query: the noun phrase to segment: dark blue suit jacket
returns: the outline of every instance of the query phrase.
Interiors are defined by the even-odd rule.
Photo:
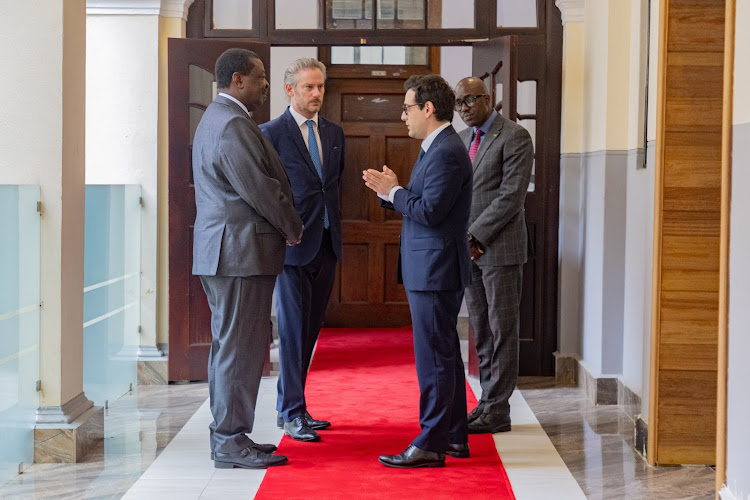
[[[319,132],[322,145],[323,171],[323,183],[316,171],[298,125],[288,108],[281,116],[260,126],[261,130],[269,139],[278,153],[287,172],[294,196],[294,205],[304,224],[304,230],[301,243],[291,247],[287,247],[285,265],[299,266],[308,264],[318,253],[321,243],[324,226],[324,203],[328,210],[329,221],[333,248],[338,260],[342,258],[342,238],[339,193],[345,157],[344,150],[344,133],[341,127],[319,116],[318,120]]]
[[[463,289],[470,281],[471,262],[467,236],[472,194],[472,165],[463,142],[453,128],[449,126],[439,133],[421,160],[416,163],[411,174],[409,184],[395,193],[393,205],[384,201],[383,206],[394,209],[403,216],[400,253],[403,284],[408,291],[450,291]]]

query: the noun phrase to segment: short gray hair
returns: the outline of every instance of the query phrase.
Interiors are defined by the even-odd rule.
[[[297,76],[299,72],[305,69],[318,69],[322,72],[324,80],[326,79],[326,66],[315,58],[305,57],[307,58],[299,58],[290,64],[285,71],[284,78],[284,85],[288,84],[294,88],[296,86],[298,78]]]

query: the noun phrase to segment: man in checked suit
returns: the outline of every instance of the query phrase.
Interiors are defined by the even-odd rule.
[[[518,375],[519,341],[519,309],[521,294],[523,265],[527,259],[527,231],[525,223],[524,202],[531,176],[534,154],[531,138],[526,129],[498,114],[492,107],[483,80],[470,77],[462,80],[456,86],[456,109],[468,128],[460,132],[460,136],[469,153],[474,170],[473,185],[473,197],[468,234],[472,257],[472,283],[466,288],[466,300],[480,363],[479,368],[482,394],[477,406],[468,416],[470,433],[490,433],[510,431],[511,427],[509,399],[515,387]]]
[[[466,236],[472,196],[472,169],[466,149],[451,125],[455,100],[454,93],[446,81],[436,75],[412,76],[405,84],[406,93],[401,118],[407,125],[410,137],[422,140],[419,158],[412,171],[408,185],[402,189],[394,172],[384,165],[382,173],[372,169],[362,172],[367,186],[384,200],[383,205],[394,210],[403,216],[400,253],[402,276],[411,312],[417,373],[420,387],[420,424],[422,431],[401,454],[380,456],[379,461],[390,468],[444,467],[446,454],[465,459],[469,454],[466,408],[466,386],[456,325],[464,290],[470,278],[469,248]]]
[[[273,455],[276,446],[255,443],[247,436],[253,429],[255,407],[267,343],[272,294],[276,275],[282,271],[286,243],[292,246],[301,240],[303,225],[294,208],[291,189],[284,169],[274,149],[249,114],[264,102],[268,89],[264,65],[255,52],[239,49],[228,49],[217,60],[215,70],[219,94],[207,108],[197,128],[193,141],[192,162],[195,190],[196,212],[193,247],[193,274],[199,275],[211,310],[212,339],[208,370],[210,404],[213,420],[209,427],[211,454],[216,468],[261,468],[286,463],[287,457]]]
[[[275,289],[279,338],[280,368],[277,403],[278,417],[277,424],[284,429],[285,434],[299,441],[317,441],[321,438],[316,431],[330,426],[330,422],[313,418],[308,411],[304,394],[306,379],[314,347],[317,340],[333,285],[337,261],[342,257],[342,241],[339,191],[344,163],[344,134],[341,127],[319,116],[325,90],[326,67],[314,58],[302,58],[295,61],[286,69],[284,79],[285,90],[290,99],[290,105],[281,116],[261,126],[261,130],[269,139],[280,156],[290,180],[295,200],[295,207],[305,224],[305,236],[299,245],[287,251],[283,273],[278,277]]]

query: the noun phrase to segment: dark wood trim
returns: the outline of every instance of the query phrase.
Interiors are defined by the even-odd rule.
[[[475,0],[475,28],[442,29],[375,29],[325,29],[326,13],[324,2],[320,2],[319,13],[320,24],[324,28],[305,30],[281,30],[275,28],[275,0],[256,0],[253,4],[253,27],[249,30],[214,29],[212,23],[212,10],[213,0],[196,0],[196,4],[200,3],[204,5],[202,13],[205,38],[228,38],[259,39],[277,46],[300,45],[393,45],[396,39],[398,45],[469,45],[477,41],[511,35],[544,35],[546,25],[545,8],[551,6],[555,9],[553,0],[537,0],[537,27],[496,28],[497,13],[496,0]],[[373,0],[373,26],[376,27],[376,2]],[[425,19],[429,27],[429,14]],[[189,38],[197,38],[193,33]]]
[[[440,47],[428,47],[428,65],[372,65],[350,64],[331,64],[331,46],[320,46],[317,58],[327,66],[327,78],[333,78],[340,79],[344,78],[363,79],[375,79],[379,80],[390,79],[403,79],[416,74],[427,74],[431,73],[438,74],[440,70]],[[386,73],[384,74],[373,74],[373,70]]]
[[[560,183],[560,147],[563,46],[563,30],[560,12],[551,0],[547,2],[545,15],[539,18],[546,18],[546,52],[545,56],[546,72],[546,92],[542,99],[537,99],[547,105],[545,138],[547,177],[544,195],[545,219],[548,223],[545,225],[544,244],[546,248],[544,267],[544,277],[546,286],[543,287],[543,330],[542,334],[543,352],[553,352],[557,350],[558,261],[559,211]],[[554,375],[555,365],[554,356],[543,359],[542,368],[542,375]]]
[[[205,8],[203,12],[204,22],[204,34],[205,38],[245,38],[262,39],[267,37],[268,31],[268,18],[267,11],[269,2],[257,0],[252,2],[252,29],[248,30],[240,29],[216,29],[213,25],[213,0],[203,0],[205,3]],[[271,0],[275,4],[275,0]]]

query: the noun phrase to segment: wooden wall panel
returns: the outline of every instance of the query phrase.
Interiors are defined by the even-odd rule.
[[[651,464],[711,464],[715,463],[718,350],[718,310],[720,254],[722,120],[724,27],[724,2],[715,0],[662,0],[659,76],[660,84],[658,108],[654,279],[650,431],[648,453]]]

